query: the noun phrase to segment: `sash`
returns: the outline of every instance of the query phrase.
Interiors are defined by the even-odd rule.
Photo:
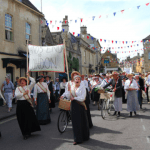
[[[106,79],[103,80],[107,83],[109,83],[108,79],[106,82]]]
[[[83,102],[77,101],[77,103],[83,106],[84,106],[85,110],[87,110],[87,108],[84,100]],[[76,97],[77,97],[76,93],[75,92],[75,87],[72,91],[71,89],[71,96]]]
[[[37,84],[44,93],[48,92],[47,91],[47,90],[39,81]]]
[[[30,96],[27,94],[23,96],[25,99],[26,100],[32,105],[30,106],[33,106],[32,103],[31,99],[30,101]],[[25,93],[26,92],[24,88],[20,86],[19,88],[18,86],[18,88],[20,92],[21,93]]]

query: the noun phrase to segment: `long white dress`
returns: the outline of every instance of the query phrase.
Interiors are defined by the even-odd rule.
[[[132,88],[137,89],[133,91],[128,91],[127,98],[127,111],[130,112],[135,111],[135,112],[139,110],[140,108],[137,95],[137,91],[136,90],[138,90],[138,86],[136,81],[133,79],[131,84],[130,82],[132,81],[128,80],[126,81],[125,84],[124,89],[126,90],[130,88]]]

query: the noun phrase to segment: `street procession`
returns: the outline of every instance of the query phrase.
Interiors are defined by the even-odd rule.
[[[147,32],[150,24],[148,20],[150,3],[145,0],[141,1],[121,0],[104,1],[100,0],[73,1],[63,0],[65,1],[27,0],[0,0],[0,22],[1,29],[0,46],[0,120],[0,149],[8,150],[17,149],[45,150],[49,149],[60,150],[72,149],[85,150],[125,150],[129,149],[138,150],[150,150],[150,36]]]

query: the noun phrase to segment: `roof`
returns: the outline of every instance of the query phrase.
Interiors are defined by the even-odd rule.
[[[150,40],[150,35],[145,38],[142,40]]]
[[[26,5],[36,11],[42,14],[29,0],[22,0],[22,3]]]

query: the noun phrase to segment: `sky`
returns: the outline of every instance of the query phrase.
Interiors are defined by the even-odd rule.
[[[54,32],[58,31],[56,27],[60,27],[60,31],[62,30],[60,21],[62,21],[66,14],[69,18],[69,30],[71,33],[75,32],[76,37],[80,32],[80,26],[87,26],[87,32],[91,35],[99,40],[102,39],[100,43],[103,48],[101,53],[104,53],[107,48],[111,47],[111,52],[113,53],[118,52],[117,57],[124,60],[128,56],[132,57],[136,56],[138,52],[142,55],[143,53],[143,45],[140,41],[149,35],[150,35],[150,4],[146,7],[146,3],[150,3],[148,0],[30,0],[41,12],[41,1],[42,1],[42,11],[48,21],[52,20],[52,24],[49,25],[50,31]],[[80,18],[83,18],[83,22],[81,24]],[[138,10],[137,8],[140,4],[140,8]],[[124,10],[123,14],[120,10]],[[125,44],[121,43],[125,40]],[[116,12],[115,16],[112,14]],[[93,20],[93,16],[96,18]],[[57,23],[54,22],[57,20]],[[77,23],[74,22],[77,20]],[[117,41],[117,44],[114,42]],[[112,44],[112,40],[114,41]],[[98,17],[101,16],[101,18]],[[106,40],[106,42],[103,41]],[[131,42],[134,41],[134,43]],[[127,45],[126,43],[127,40]]]

